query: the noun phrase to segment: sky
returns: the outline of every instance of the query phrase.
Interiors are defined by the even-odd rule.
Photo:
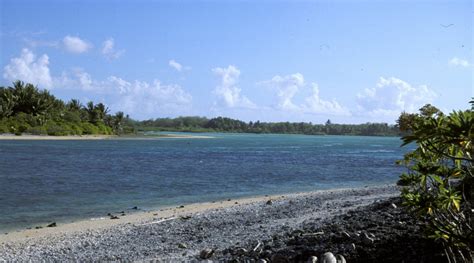
[[[110,1],[50,1],[0,0],[0,86],[11,86],[16,79],[32,83],[65,101],[76,98],[84,104],[91,100],[106,104],[112,113],[122,111],[139,120],[155,118],[184,116],[229,117],[249,121],[281,121],[323,123],[328,119],[335,123],[395,122],[401,111],[415,112],[428,102],[447,112],[468,108],[470,98],[474,96],[473,1],[437,1],[229,1]]]

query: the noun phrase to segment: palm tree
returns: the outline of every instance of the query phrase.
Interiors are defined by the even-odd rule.
[[[75,99],[71,99],[71,101],[67,103],[67,108],[72,111],[79,111],[83,107],[79,100]]]
[[[85,108],[88,114],[89,120],[89,122],[94,123],[94,124],[98,122],[99,119],[98,116],[97,112],[92,101],[89,101],[86,106],[86,108]]]
[[[109,111],[109,110],[103,103],[99,103],[94,107],[97,112],[99,120],[103,121],[105,117]]]
[[[116,113],[114,117],[114,128],[119,134],[123,132],[122,124],[124,120],[124,113],[120,111]]]

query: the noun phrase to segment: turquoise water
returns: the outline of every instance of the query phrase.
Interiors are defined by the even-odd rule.
[[[240,197],[301,191],[394,183],[403,169],[393,163],[402,157],[405,148],[400,148],[400,138],[390,137],[275,135],[231,134],[206,134],[215,137],[208,139],[148,139],[144,140],[116,139],[93,141],[0,141],[0,230],[4,231],[38,225],[53,221],[60,222],[103,216],[109,212],[128,211],[135,206],[145,210],[165,206]]]

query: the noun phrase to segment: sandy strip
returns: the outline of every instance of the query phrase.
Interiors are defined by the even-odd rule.
[[[160,220],[190,215],[207,211],[207,210],[220,209],[236,206],[235,202],[238,202],[238,205],[252,204],[272,200],[276,201],[291,196],[295,197],[309,195],[314,192],[306,192],[287,195],[276,195],[255,197],[212,202],[197,203],[185,205],[184,207],[167,207],[156,211],[138,212],[119,217],[119,219],[111,220],[106,216],[99,218],[94,218],[90,220],[83,220],[71,223],[63,224],[53,228],[31,229],[27,229],[0,235],[0,243],[5,242],[11,242],[20,241],[32,238],[45,237],[59,233],[64,234],[71,234],[77,231],[88,230],[97,230],[105,228],[112,228],[115,226],[125,224],[132,224],[145,225],[154,222],[158,215]]]
[[[0,140],[99,140],[110,139],[133,140],[141,140],[164,139],[202,139],[215,138],[211,136],[193,135],[164,134],[160,135],[144,136],[127,136],[105,135],[93,135],[71,136],[60,136],[38,135],[20,135],[22,136],[0,134]]]
[[[110,135],[92,135],[72,136],[60,136],[38,135],[23,135],[19,136],[13,135],[0,135],[0,140],[101,140],[106,139],[115,138],[118,136]]]

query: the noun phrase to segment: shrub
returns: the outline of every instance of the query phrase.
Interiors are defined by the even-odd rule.
[[[99,132],[98,128],[94,125],[88,122],[83,122],[82,125],[83,134],[87,135],[94,134],[98,134]]]
[[[402,113],[398,121],[401,129],[408,134],[403,137],[404,144],[416,143],[417,147],[414,151],[407,153],[399,163],[409,167],[410,173],[401,175],[399,183],[407,186],[402,189],[402,197],[406,206],[428,221],[427,232],[430,237],[442,242],[449,262],[473,262],[473,255],[474,241],[472,203],[474,198],[473,180],[474,172],[474,111],[470,110],[454,112],[447,116],[431,105],[427,105],[420,109],[420,114],[412,114]]]
[[[37,126],[35,127],[31,127],[26,130],[26,132],[34,135],[47,135],[47,131],[45,127],[43,126]]]

